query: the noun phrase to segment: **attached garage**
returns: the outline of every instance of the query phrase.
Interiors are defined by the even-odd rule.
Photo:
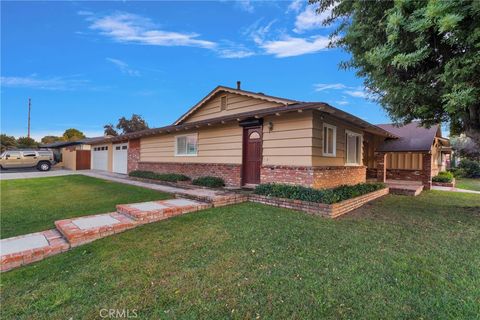
[[[97,170],[102,170],[107,171],[108,169],[108,155],[109,151],[108,150],[109,146],[107,145],[98,145],[100,146],[96,146],[91,149],[91,165],[92,169]]]
[[[127,170],[128,148],[128,143],[123,143],[119,144],[113,144],[113,165],[112,163],[113,172],[125,174],[127,174]]]

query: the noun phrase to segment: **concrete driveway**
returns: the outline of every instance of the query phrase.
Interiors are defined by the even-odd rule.
[[[74,174],[76,172],[72,171],[63,169],[58,169],[52,168],[50,171],[44,172],[39,171],[34,168],[30,168],[26,169],[16,169],[0,170],[0,180],[24,179],[48,177],[59,176]]]

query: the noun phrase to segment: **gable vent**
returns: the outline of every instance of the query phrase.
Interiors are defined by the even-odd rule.
[[[223,110],[221,111],[226,110],[227,106],[227,96],[222,96],[221,99],[221,104],[220,109]]]

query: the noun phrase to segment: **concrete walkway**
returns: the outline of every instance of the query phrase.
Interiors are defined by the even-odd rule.
[[[33,178],[40,178],[47,177],[62,176],[69,175],[77,173],[71,170],[59,169],[53,169],[50,171],[42,172],[35,169],[10,169],[8,170],[4,170],[0,171],[0,180],[28,179]]]
[[[200,188],[184,188],[146,182],[134,180],[129,178],[128,175],[94,170],[83,170],[76,173],[102,179],[136,186],[173,194],[184,197],[193,198],[197,200],[211,202],[217,207],[223,200],[235,198],[235,193],[222,190],[215,190]],[[242,197],[242,195],[237,195],[236,197]],[[230,204],[231,202],[224,204]]]
[[[456,188],[439,186],[432,186],[432,190],[445,191],[455,192],[466,193],[480,194],[480,191],[469,190]]]

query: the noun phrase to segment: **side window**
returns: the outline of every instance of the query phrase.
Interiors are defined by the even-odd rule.
[[[23,152],[23,157],[36,157],[36,153],[34,152],[27,151]]]
[[[197,134],[193,134],[191,135],[187,135],[177,136],[176,138],[175,155],[178,156],[196,156],[197,154]]]
[[[323,150],[322,152],[323,156],[330,156],[335,157],[336,155],[336,128],[335,126],[324,123],[323,126]]]
[[[6,153],[6,157],[12,158],[17,159],[15,158],[20,158],[20,152],[16,151],[10,151]]]

